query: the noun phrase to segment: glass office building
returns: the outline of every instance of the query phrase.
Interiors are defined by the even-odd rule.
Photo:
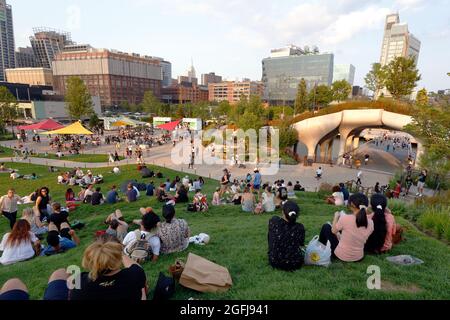
[[[295,100],[299,84],[302,78],[306,81],[308,90],[317,85],[325,85],[330,86],[333,80],[334,62],[334,55],[330,53],[324,54],[302,54],[289,52],[286,56],[274,55],[262,61],[263,69],[264,99],[268,101],[272,104],[293,104]]]

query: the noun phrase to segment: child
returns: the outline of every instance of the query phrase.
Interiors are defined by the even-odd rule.
[[[395,198],[399,198],[400,195],[402,191],[401,181],[397,181],[397,183],[395,189],[393,193],[393,197]]]

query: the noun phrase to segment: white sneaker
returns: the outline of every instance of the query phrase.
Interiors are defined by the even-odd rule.
[[[420,193],[416,193],[416,196],[420,196]]]

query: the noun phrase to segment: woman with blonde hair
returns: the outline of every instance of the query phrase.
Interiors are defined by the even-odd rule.
[[[69,300],[146,300],[147,291],[145,271],[134,261],[123,254],[123,247],[119,242],[104,238],[98,240],[92,244],[85,250],[82,262],[82,267],[89,271],[81,274],[80,286],[70,291],[69,296]]]
[[[40,213],[38,210],[34,210],[31,208],[25,208],[22,212],[22,217],[21,219],[28,221],[30,225],[31,229],[31,231],[34,235],[39,236],[44,234],[48,232],[48,227],[43,224],[40,219]]]

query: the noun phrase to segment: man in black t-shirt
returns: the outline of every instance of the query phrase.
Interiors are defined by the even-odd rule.
[[[95,192],[92,194],[91,203],[93,205],[98,205],[102,204],[104,200],[103,196],[101,192],[101,188],[99,187],[97,187]]]

